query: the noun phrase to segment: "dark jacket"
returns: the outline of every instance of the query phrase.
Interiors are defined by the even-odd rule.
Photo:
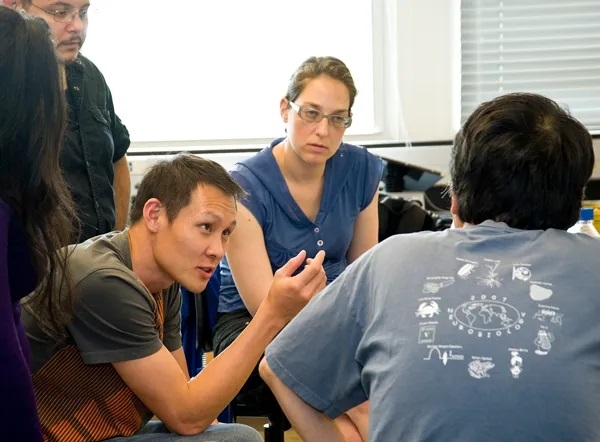
[[[111,93],[101,72],[92,62],[80,54],[76,61],[67,65],[67,95],[69,106],[69,123],[61,158],[61,167],[74,199],[81,225],[80,241],[112,230],[115,222],[115,207],[113,183],[114,177],[113,164],[125,155],[130,143],[129,134],[126,128],[115,113]]]

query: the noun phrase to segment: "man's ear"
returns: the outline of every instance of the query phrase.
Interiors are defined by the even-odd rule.
[[[450,211],[452,215],[458,215],[458,203],[454,193],[451,193],[451,202]]]
[[[157,232],[160,226],[160,222],[161,214],[164,209],[164,207],[157,198],[151,198],[144,204],[143,211],[143,218],[148,229],[152,232]]]
[[[459,217],[458,214],[458,202],[456,197],[453,192],[451,195],[451,204],[450,211],[452,215],[453,223],[452,221],[452,226],[458,228],[463,227],[464,223]]]

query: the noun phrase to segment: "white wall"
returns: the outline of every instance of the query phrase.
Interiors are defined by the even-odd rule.
[[[387,68],[398,71],[395,84],[383,83],[382,87],[391,92],[398,88],[397,93],[386,94],[386,99],[393,100],[399,95],[402,105],[403,120],[399,125],[398,133],[406,132],[411,142],[450,141],[459,127],[460,93],[460,0],[373,0],[385,4],[385,9],[392,16],[380,18],[381,26],[386,26],[384,45],[389,45],[391,38],[401,42],[398,52],[382,61]],[[208,154],[204,156],[220,162],[226,169],[251,154]],[[135,183],[145,168],[154,161],[154,157],[131,157]],[[437,159],[431,167],[445,170],[442,166],[448,162],[449,148],[435,148]],[[424,166],[431,158],[431,152],[420,155],[418,148],[409,148],[410,151],[403,152]],[[600,176],[600,140],[595,140],[597,161],[595,176]],[[390,102],[386,108],[393,106],[395,102]]]
[[[383,46],[387,48],[391,43],[400,42],[398,53],[384,58],[382,62],[386,68],[396,72],[397,79],[381,79],[387,101],[384,108],[390,126],[397,126],[390,141],[396,141],[407,136],[409,141],[450,141],[458,127],[460,72],[459,0],[373,0],[382,3],[384,12],[390,16],[378,18],[380,25],[385,27]],[[138,157],[129,156],[132,163],[133,185],[137,182],[146,167],[157,159],[151,156]],[[228,168],[238,161],[251,154],[207,154],[206,157],[216,160]],[[402,104],[402,111],[400,115],[391,109],[397,106],[397,96]]]
[[[459,109],[458,79],[459,67],[459,0],[371,0],[373,4],[375,44],[373,48],[376,64],[373,71],[376,88],[376,127],[374,133],[349,131],[347,141],[358,143],[384,143],[402,141],[431,141],[450,140],[456,129],[453,120]],[[131,97],[137,97],[136,102],[148,101],[148,106],[152,106],[152,101],[140,86],[143,82],[134,82],[131,77],[133,70],[123,72],[123,66],[141,59],[148,65],[148,59],[153,60],[154,42],[148,42],[149,47],[138,38],[132,40],[132,52],[123,51],[111,52],[105,50],[108,40],[103,37],[108,25],[118,33],[130,28],[136,36],[132,23],[112,17],[115,1],[98,6],[98,14],[90,19],[90,29],[84,52],[100,67],[112,88],[117,111],[126,125],[130,122],[134,138],[140,141],[133,144],[131,149],[142,149],[147,152],[172,148],[186,149],[225,148],[234,143],[238,147],[260,147],[251,143],[264,144],[268,139],[246,139],[236,135],[235,126],[231,130],[231,137],[239,140],[209,140],[205,137],[195,140],[186,136],[169,141],[148,139],[139,134],[139,120],[132,116]],[[258,112],[268,121],[278,112],[278,100],[264,94],[265,109]],[[157,107],[152,114],[159,118],[163,115],[160,126],[177,125],[168,118],[172,116],[166,105]],[[221,47],[227,53],[228,46],[201,39],[186,42],[195,46]],[[166,79],[164,95],[177,94]],[[357,43],[342,35],[338,37],[346,41],[348,48],[356,47]],[[208,116],[194,115],[203,124],[210,124]],[[196,94],[200,89],[199,85],[184,81]],[[233,96],[224,95],[223,102],[240,98],[232,91]],[[368,82],[357,82],[359,89],[370,87]],[[236,119],[244,121],[243,114],[234,114]],[[280,133],[279,120],[277,120],[275,135]],[[210,59],[198,63],[210,66]],[[231,53],[231,59],[237,59],[238,55]],[[352,35],[360,35],[350,27]],[[156,119],[147,123],[156,126]],[[232,41],[244,36],[232,36]],[[262,136],[270,137],[272,133],[268,132]],[[295,53],[291,45],[288,52]],[[332,23],[334,29],[341,25]],[[283,64],[280,60],[273,65]]]
[[[398,80],[406,128],[411,141],[426,141],[451,140],[459,126],[460,98],[460,0],[400,0],[398,11],[398,37],[401,42],[398,55]]]

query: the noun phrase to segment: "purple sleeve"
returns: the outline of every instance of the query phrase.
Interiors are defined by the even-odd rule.
[[[29,349],[20,319],[20,311],[17,300],[13,301],[11,297],[8,266],[9,256],[13,258],[9,245],[9,227],[11,213],[8,207],[0,200],[0,374],[0,431],[4,440],[42,441],[42,437],[37,412],[35,399],[29,366]],[[25,237],[17,238],[13,236],[10,240],[11,247],[20,243],[21,247],[26,247]],[[19,267],[15,263],[11,262],[11,268]],[[26,267],[30,263],[24,263]]]

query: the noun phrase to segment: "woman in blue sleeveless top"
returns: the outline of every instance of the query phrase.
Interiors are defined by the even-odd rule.
[[[267,294],[275,271],[303,249],[312,257],[320,250],[326,251],[324,266],[329,282],[333,281],[348,265],[378,241],[378,189],[382,168],[381,160],[363,148],[341,142],[346,130],[352,123],[352,108],[357,91],[350,72],[343,62],[333,57],[311,57],[301,64],[291,78],[286,95],[280,101],[280,112],[288,136],[276,140],[252,158],[236,164],[230,172],[248,194],[238,209],[238,224],[226,258],[222,262],[219,318],[214,333],[215,354],[223,351],[241,332]],[[266,389],[256,373],[242,390],[246,397],[258,396],[263,408],[268,400],[259,390]],[[340,418],[340,428],[345,428],[358,437],[355,425],[361,429],[363,417],[356,417],[354,426],[347,418]]]

